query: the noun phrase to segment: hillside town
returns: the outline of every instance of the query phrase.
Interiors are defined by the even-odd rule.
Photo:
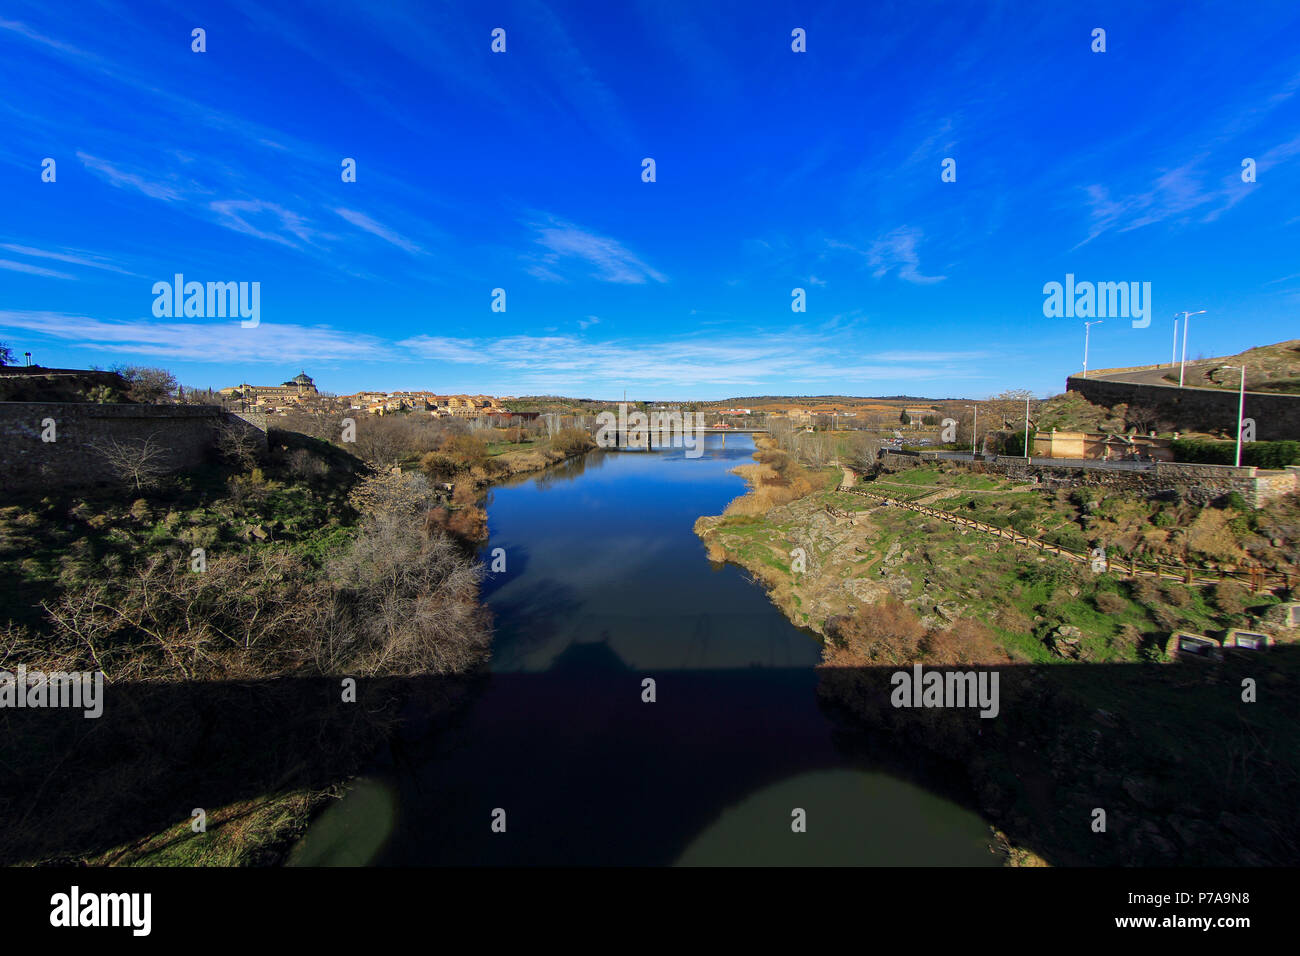
[[[311,376],[302,371],[295,377],[279,385],[253,385],[245,383],[220,389],[218,393],[224,400],[240,403],[245,410],[257,410],[272,414],[281,414],[297,408],[328,410],[362,411],[377,415],[405,412],[427,413],[435,417],[470,418],[506,414],[500,399],[483,395],[441,395],[427,391],[363,391],[346,395],[323,394],[317,388]]]

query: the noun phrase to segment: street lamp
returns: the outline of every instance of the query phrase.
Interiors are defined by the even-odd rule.
[[[972,429],[972,461],[974,460],[976,452],[978,413],[978,409],[977,405],[967,405],[963,407],[974,409],[974,417]]]
[[[1190,315],[1197,314],[1205,314],[1206,310],[1200,310],[1196,312],[1189,312],[1185,311],[1181,313],[1183,320],[1183,338],[1182,357],[1180,365],[1179,388],[1183,387],[1184,383],[1184,370],[1186,357],[1187,337]]]
[[[1090,332],[1090,326],[1093,324],[1102,324],[1102,320],[1096,320],[1091,322],[1085,322],[1085,344],[1083,368],[1083,377],[1087,378],[1088,360],[1088,348]]]
[[[1179,316],[1176,312],[1173,333],[1173,342],[1171,348],[1171,367],[1177,363],[1177,350],[1178,334]]]
[[[1246,365],[1240,367],[1227,365],[1218,367],[1222,369],[1238,369],[1241,374],[1239,392],[1239,404],[1235,462],[1236,467],[1241,467],[1241,453],[1244,407],[1244,389],[1246,377]]]
[[[1026,400],[1025,420],[1024,443],[1024,456],[1027,463],[1030,459],[1029,434],[1029,421],[1030,399],[1027,395]]]

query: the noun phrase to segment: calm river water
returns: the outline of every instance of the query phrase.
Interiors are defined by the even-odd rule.
[[[491,679],[456,727],[424,741],[403,741],[390,764],[357,781],[349,795],[320,816],[294,851],[291,863],[307,865],[644,864],[996,865],[986,824],[943,794],[951,782],[922,774],[885,741],[856,742],[851,755],[816,701],[818,638],[791,625],[740,568],[712,566],[691,526],[700,515],[717,514],[746,487],[729,469],[753,459],[749,436],[709,436],[703,458],[687,459],[681,449],[649,452],[601,452],[492,490],[489,500],[490,548],[505,548],[507,571],[488,576],[484,593],[497,622]],[[644,678],[655,680],[656,702],[642,702]],[[794,810],[806,813],[806,832],[791,831]],[[491,828],[496,810],[504,811],[505,833]]]

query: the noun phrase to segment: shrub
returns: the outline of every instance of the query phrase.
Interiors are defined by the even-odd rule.
[[[1155,578],[1148,577],[1138,577],[1129,582],[1130,595],[1134,601],[1143,606],[1150,607],[1160,603],[1162,598],[1159,586]]]
[[[586,432],[580,429],[572,428],[559,431],[551,440],[552,448],[567,456],[579,454],[591,448],[594,444]]]
[[[322,478],[329,470],[328,465],[322,460],[305,448],[295,448],[289,453],[286,463],[287,469],[292,476],[301,479]]]
[[[1229,615],[1237,615],[1244,611],[1249,592],[1244,586],[1234,582],[1220,582],[1210,587],[1210,596],[1215,606],[1223,613]]]
[[[410,471],[396,474],[386,473],[364,478],[353,488],[348,497],[349,503],[363,515],[375,517],[390,515],[406,520],[411,520],[425,513],[435,502],[434,493],[424,476]]]
[[[483,464],[488,456],[487,444],[483,439],[474,434],[464,433],[450,436],[443,445],[442,451],[456,462],[461,470],[466,470]]]
[[[828,636],[853,658],[867,664],[887,663],[892,664],[906,663],[918,659],[921,640],[925,634],[925,630],[915,612],[897,600],[889,599],[881,603],[867,606],[851,616],[835,618],[827,622]]]
[[[1300,461],[1300,442],[1292,440],[1266,442],[1251,442],[1242,445],[1242,464],[1269,469],[1280,469]],[[1236,444],[1231,441],[1209,441],[1193,439],[1179,439],[1172,442],[1170,446],[1178,462],[1229,465],[1234,464]]]
[[[947,629],[932,629],[922,638],[921,647],[926,659],[938,664],[978,664],[999,663],[1008,660],[1008,656],[989,629],[976,621],[968,619],[960,619]]]
[[[429,480],[440,483],[451,481],[454,476],[463,469],[461,464],[450,454],[435,451],[427,453],[420,459],[420,467]]]
[[[1128,604],[1123,597],[1116,593],[1108,591],[1103,591],[1095,595],[1094,602],[1098,610],[1104,614],[1111,615],[1121,613],[1127,608]]]

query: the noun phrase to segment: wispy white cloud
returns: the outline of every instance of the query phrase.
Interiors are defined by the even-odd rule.
[[[866,250],[835,240],[827,240],[827,247],[849,251],[863,257],[872,268],[874,277],[881,278],[892,272],[904,281],[915,284],[932,284],[944,281],[945,275],[926,275],[921,272],[918,247],[924,235],[920,229],[902,226],[873,241]]]
[[[800,330],[739,337],[682,338],[668,341],[592,340],[572,335],[512,335],[487,340],[421,335],[396,344],[425,360],[490,369],[503,375],[503,386],[512,391],[536,388],[571,392],[630,383],[643,387],[702,389],[710,387],[765,387],[775,380],[796,386],[848,380],[862,383],[862,388],[920,380],[938,380],[951,376],[962,363],[976,363],[985,352],[890,352],[864,356],[863,363],[846,364],[843,337]]]
[[[355,226],[374,235],[411,254],[424,254],[425,250],[421,246],[389,228],[377,222],[365,214],[355,211],[337,207],[334,212]]]
[[[0,259],[0,269],[50,278],[67,279],[75,279],[75,276],[26,263]]]
[[[1191,218],[1204,222],[1214,221],[1258,189],[1256,184],[1242,182],[1240,167],[1218,175],[1205,171],[1211,157],[1202,155],[1173,168],[1163,170],[1144,188],[1132,189],[1113,199],[1110,188],[1096,183],[1083,187],[1089,219],[1087,235],[1074,248],[1078,248],[1109,231],[1127,232],[1169,220]],[[1300,153],[1300,135],[1275,145],[1255,156],[1257,178],[1264,178],[1267,173]]]
[[[281,233],[287,232],[305,242],[311,241],[316,232],[307,226],[304,217],[275,203],[261,200],[222,200],[210,202],[209,206],[218,216],[218,222],[228,229],[298,249],[298,244]],[[269,217],[270,223],[264,228],[259,228],[248,220],[259,217]]]
[[[539,256],[526,256],[525,261],[530,263],[527,271],[540,278],[558,280],[564,278],[565,265],[576,259],[595,269],[588,275],[601,281],[622,284],[643,284],[649,281],[661,283],[668,282],[667,277],[646,263],[617,240],[594,233],[571,223],[550,218],[548,222],[531,224],[537,234],[536,243],[547,251]]]
[[[182,192],[174,186],[149,180],[136,173],[122,170],[105,160],[78,151],[76,155],[85,167],[97,176],[116,187],[134,189],[152,198],[170,202],[184,198]]]
[[[0,249],[32,258],[48,259],[131,276],[140,275],[122,268],[104,257],[78,250],[74,252],[45,250],[23,245],[7,243],[0,243]]]
[[[398,357],[390,344],[377,337],[324,327],[274,323],[264,319],[257,327],[245,329],[236,321],[216,319],[200,322],[133,320],[110,321],[68,313],[41,311],[0,311],[0,328],[19,329],[60,340],[76,347],[107,353],[148,356],[179,361],[213,363],[345,361],[391,360]]]

